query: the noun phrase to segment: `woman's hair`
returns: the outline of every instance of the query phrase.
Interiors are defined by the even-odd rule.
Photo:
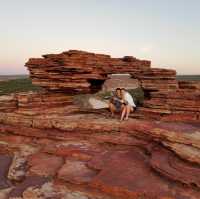
[[[124,88],[119,89],[122,90],[126,91],[126,89]]]
[[[115,90],[116,96],[117,94],[119,98],[122,98],[121,89],[120,88],[116,88]],[[120,92],[117,92],[118,91]]]

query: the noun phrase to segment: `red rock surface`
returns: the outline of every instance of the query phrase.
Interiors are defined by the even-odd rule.
[[[59,182],[66,186],[73,185],[78,190],[80,186],[85,186],[85,184],[90,187],[82,187],[85,192],[91,190],[100,190],[102,194],[106,193],[111,196],[123,198],[157,198],[162,199],[166,197],[174,199],[185,198],[198,199],[200,193],[199,186],[199,176],[200,163],[198,157],[192,161],[188,157],[196,150],[200,147],[198,136],[199,127],[182,123],[178,124],[165,122],[160,122],[130,119],[130,121],[121,123],[114,119],[108,119],[101,116],[97,121],[94,116],[89,116],[85,115],[81,122],[75,118],[70,120],[71,127],[68,123],[65,130],[41,129],[34,129],[30,127],[16,127],[1,125],[2,142],[1,146],[15,152],[21,148],[26,151],[28,146],[37,148],[40,150],[33,150],[26,158],[28,167],[27,167],[25,180],[30,175],[37,175],[49,177],[53,176],[56,181],[50,182],[55,183]],[[172,144],[182,144],[182,150],[177,152],[178,148]],[[28,184],[23,190],[24,193],[30,189]],[[33,138],[32,140],[27,138],[22,140],[22,136],[28,136]],[[183,149],[190,147],[189,151]],[[65,157],[65,163],[61,160]],[[167,148],[172,149],[171,153]],[[184,162],[179,158],[184,158]],[[88,124],[83,126],[86,121]],[[73,125],[76,120],[76,126]],[[17,140],[16,144],[13,140]],[[184,155],[189,153],[189,156]],[[112,122],[112,125],[108,122]]]
[[[59,171],[58,174],[58,178],[68,182],[70,182],[74,184],[80,184],[89,183],[96,174],[95,170],[89,169],[84,161],[66,159],[65,163]]]
[[[176,198],[181,197],[181,194],[176,194],[172,188],[171,189],[167,181],[167,180],[161,178],[153,172],[149,166],[148,161],[149,157],[141,151],[136,148],[132,148],[132,150],[124,151],[118,151],[111,154],[104,154],[104,156],[96,157],[101,159],[95,161],[97,165],[93,162],[95,168],[103,170],[92,180],[91,185],[92,187],[96,187],[108,193],[111,193],[116,196],[130,198],[149,198],[149,199],[169,197],[170,198]]]
[[[64,161],[63,160],[61,157],[53,156],[48,154],[42,153],[37,154],[37,153],[30,156],[29,155],[28,161],[29,171],[29,175],[49,176],[54,176],[59,168],[62,166]]]
[[[200,91],[199,89],[195,87],[192,89],[184,88],[182,87],[173,91],[159,91],[151,93],[150,95],[151,99],[145,100],[144,104],[144,108],[140,108],[143,113],[158,113],[161,119],[171,121],[177,120],[178,121],[187,121],[200,122]],[[194,82],[193,84],[198,85],[200,83],[196,82],[196,84]]]
[[[150,61],[143,60],[139,60],[135,58],[131,57],[117,58],[111,58],[109,55],[97,54],[81,51],[73,50],[69,50],[69,51],[58,54],[43,55],[43,58],[34,59],[30,59],[26,64],[30,72],[30,75],[34,84],[41,86],[50,90],[61,90],[69,92],[90,92],[94,89],[95,90],[96,85],[92,85],[100,82],[100,86],[107,77],[108,74],[117,73],[135,72],[146,69],[150,67]]]
[[[7,178],[8,171],[12,161],[12,157],[9,155],[0,155],[0,169],[1,167],[0,172],[0,189],[4,189],[9,187],[11,184]]]
[[[9,194],[9,198],[13,198],[22,197],[24,191],[29,187],[41,187],[44,183],[48,181],[49,180],[43,177],[35,176],[31,176],[27,178],[26,178],[23,182],[17,185]]]
[[[115,198],[126,199],[200,199],[200,127],[199,123],[200,117],[200,97],[199,82],[176,81],[176,71],[166,69],[150,68],[150,62],[141,60],[128,56],[121,58],[111,58],[110,56],[72,50],[58,54],[45,55],[38,59],[30,59],[26,64],[29,70],[33,83],[45,88],[38,92],[17,93],[7,96],[0,96],[0,189],[0,198],[3,194],[5,199],[20,198],[20,199],[41,198],[47,199],[51,198],[60,199],[68,198],[79,199],[111,199]],[[107,110],[86,110],[74,103],[74,95],[81,93],[89,93],[99,91],[102,85],[111,73],[129,73],[144,90],[145,96],[143,107],[138,107],[128,121],[119,122],[118,118],[110,118]]]
[[[200,187],[200,168],[199,166],[195,166],[186,162],[181,159],[180,159],[171,152],[165,149],[164,149],[159,148],[154,151],[153,150],[151,161],[151,166],[157,171],[163,175],[171,179],[174,179],[175,181],[179,181],[185,184],[192,185],[196,185],[194,186]]]

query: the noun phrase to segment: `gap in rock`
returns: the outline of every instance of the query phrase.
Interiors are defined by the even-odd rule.
[[[104,83],[102,87],[102,91],[105,92],[113,91],[117,88],[125,88],[131,94],[134,99],[135,103],[138,105],[142,105],[146,94],[148,97],[148,93],[145,92],[141,86],[140,80],[136,78],[132,77],[132,75],[128,73],[122,73],[120,74],[110,74],[109,73],[108,78]]]
[[[106,80],[96,79],[90,79],[87,81],[91,84],[90,89],[92,93],[95,93],[101,90],[102,88],[102,86],[105,81]]]

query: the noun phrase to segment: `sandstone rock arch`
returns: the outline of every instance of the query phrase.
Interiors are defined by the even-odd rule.
[[[32,58],[25,64],[29,71],[33,84],[41,86],[51,93],[57,92],[69,95],[73,95],[83,93],[90,93],[97,92],[103,85],[104,81],[108,79],[110,74],[123,74],[127,73],[131,75],[131,77],[137,79],[144,91],[146,100],[144,102],[143,106],[139,111],[144,114],[155,117],[166,116],[165,119],[170,120],[174,120],[199,121],[200,104],[196,100],[200,98],[199,89],[199,83],[184,82],[176,80],[176,71],[171,69],[151,68],[151,62],[147,60],[140,60],[131,56],[127,56],[120,58],[113,58],[109,55],[99,54],[77,50],[70,50],[59,54],[51,54],[43,55],[42,58]]]
[[[51,190],[52,198],[56,198],[54,194],[66,193],[66,189],[60,190],[57,183],[61,182],[65,186],[72,185],[73,190],[83,190],[75,194],[76,198],[104,198],[105,194],[113,197],[128,198],[156,198],[160,199],[169,198],[176,199],[180,198],[199,199],[200,191],[200,144],[199,140],[200,84],[196,82],[185,82],[176,80],[176,74],[174,70],[151,68],[150,61],[140,60],[133,57],[113,58],[109,56],[73,50],[58,54],[44,55],[43,58],[31,59],[26,63],[33,83],[44,88],[42,91],[36,92],[15,93],[8,96],[0,96],[0,155],[1,159],[5,159],[7,153],[12,154],[13,161],[8,173],[7,165],[3,165],[0,175],[1,182],[0,188],[7,186],[7,176],[15,182],[9,196],[22,197],[27,194],[45,193],[47,189],[40,186],[47,177],[52,186]],[[98,91],[104,82],[108,80],[110,74],[129,73],[132,79],[136,78],[147,95],[142,107],[137,110],[129,121],[122,122],[98,111],[82,110],[74,103],[74,96],[82,92],[82,99],[88,94]],[[74,198],[73,191],[69,189],[66,196]],[[33,185],[37,186],[37,193],[33,193],[34,189],[29,189]],[[96,197],[94,188],[103,196]]]

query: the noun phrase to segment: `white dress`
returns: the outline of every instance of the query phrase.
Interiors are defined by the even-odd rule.
[[[124,100],[126,100],[130,106],[135,107],[136,107],[136,106],[132,97],[130,93],[129,92],[125,92],[124,96]]]

